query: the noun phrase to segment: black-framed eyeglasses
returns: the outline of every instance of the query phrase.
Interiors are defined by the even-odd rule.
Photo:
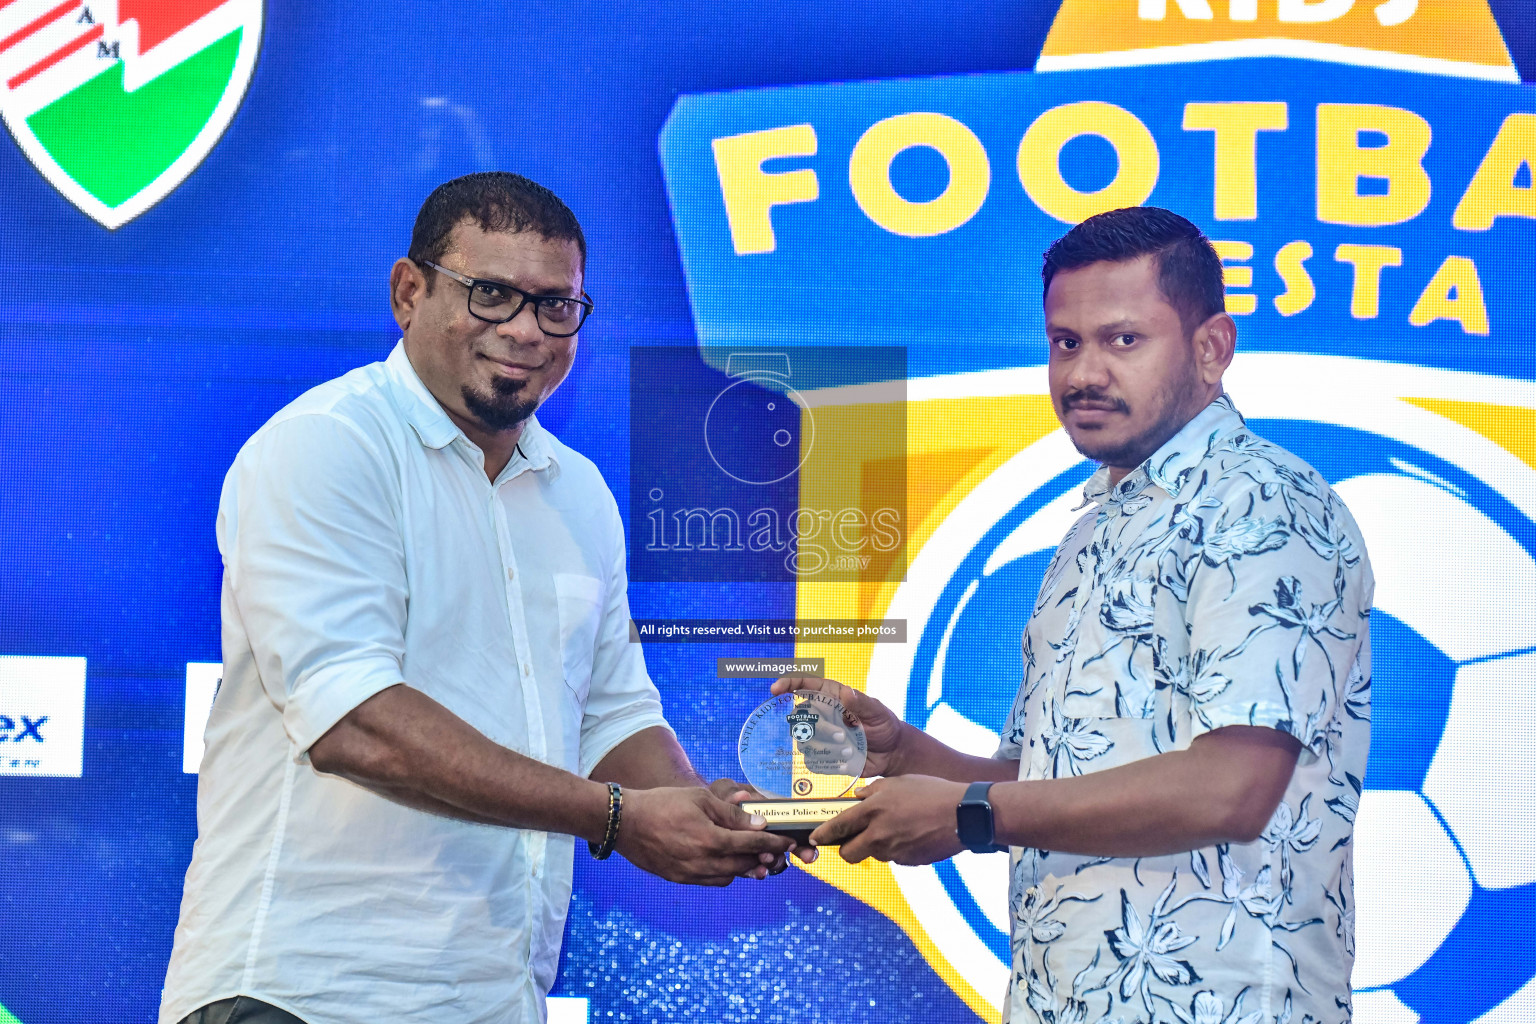
[[[472,278],[450,270],[430,261],[422,260],[422,264],[465,286],[468,291],[468,309],[472,316],[489,323],[506,323],[518,316],[526,305],[533,305],[538,326],[547,336],[563,338],[575,335],[596,306],[585,294],[580,298],[566,296],[531,294],[499,281]]]

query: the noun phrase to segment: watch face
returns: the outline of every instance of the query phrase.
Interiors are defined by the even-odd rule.
[[[990,846],[993,840],[993,823],[990,805],[983,802],[970,803],[966,802],[957,806],[957,833],[963,845],[972,848]]]

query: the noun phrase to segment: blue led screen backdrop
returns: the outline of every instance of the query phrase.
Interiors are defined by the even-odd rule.
[[[1364,528],[1378,576],[1372,758],[1356,804],[1321,809],[1357,818],[1355,905],[1357,1021],[1524,1022],[1536,1017],[1536,304],[1536,21],[1521,2],[1202,0],[737,8],[709,4],[307,7],[272,2],[0,2],[0,238],[8,285],[0,305],[0,404],[5,440],[0,601],[0,1021],[153,1020],[191,845],[201,725],[219,675],[216,495],[235,450],[268,416],[307,388],[387,353],[395,340],[385,284],[422,198],[440,181],[481,168],[522,171],[559,192],[583,221],[591,248],[588,289],[598,301],[570,377],[539,418],[595,461],[634,519],[631,366],[692,357],[695,377],[731,382],[735,353],[870,347],[902,358],[845,358],[837,375],[794,379],[801,437],[856,437],[900,402],[904,435],[900,566],[862,582],[653,571],[630,587],[637,618],[905,619],[905,644],[647,644],[647,659],[681,739],[705,776],[736,775],[736,732],[766,687],[715,676],[722,655],[824,656],[828,674],[872,691],[925,731],[986,754],[1013,698],[1022,617],[1090,467],[1066,444],[1046,401],[1037,262],[1048,241],[1097,210],[1148,201],[1184,212],[1217,241],[1240,334],[1228,390],[1259,432],[1300,454],[1337,486]],[[681,891],[621,863],[578,861],[555,1019],[654,1021],[997,1021],[1006,981],[1006,861],[966,854],[928,869],[820,864],[721,892]],[[777,507],[886,508],[893,453],[875,449],[774,482]],[[971,325],[955,331],[948,301],[963,290]]]

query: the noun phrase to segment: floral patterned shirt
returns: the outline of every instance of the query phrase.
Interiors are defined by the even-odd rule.
[[[1375,584],[1358,527],[1331,488],[1303,461],[1254,435],[1224,394],[1115,486],[1103,468],[1085,485],[1086,502],[1097,503],[1068,531],[1045,575],[1023,642],[1023,680],[997,756],[1020,759],[1020,779],[1050,779],[1090,773],[1187,747],[1203,733],[1230,725],[1270,726],[1294,736],[1304,748],[1283,799],[1259,840],[1158,857],[1106,858],[1015,848],[1010,892],[1013,968],[1005,1021],[1068,1024],[1090,1021],[1201,1024],[1296,1024],[1349,1021],[1353,938],[1352,827],[1368,754],[1370,656],[1368,619]]]

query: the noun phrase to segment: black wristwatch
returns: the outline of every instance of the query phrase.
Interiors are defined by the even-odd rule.
[[[981,853],[1002,852],[1008,847],[994,845],[994,828],[993,809],[988,799],[988,793],[993,783],[983,781],[970,784],[956,810],[957,835],[962,844],[972,852]]]

